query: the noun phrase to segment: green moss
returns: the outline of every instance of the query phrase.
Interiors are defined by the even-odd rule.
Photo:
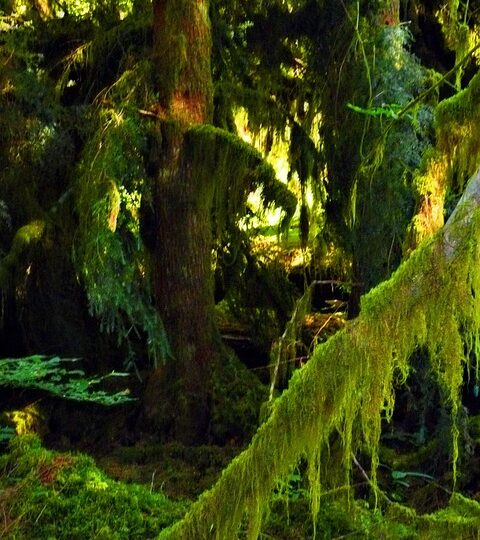
[[[351,456],[360,446],[369,451],[371,460],[370,481],[374,493],[378,493],[376,474],[382,420],[390,420],[393,412],[396,385],[404,383],[410,370],[409,357],[420,346],[429,351],[431,359],[430,368],[437,378],[452,416],[452,467],[455,480],[458,451],[457,414],[460,408],[460,392],[464,369],[470,358],[470,348],[476,344],[480,329],[480,283],[478,233],[480,215],[468,215],[463,205],[446,231],[423,245],[399,268],[389,281],[383,283],[362,299],[360,317],[315,349],[311,360],[292,377],[287,391],[275,402],[270,417],[258,430],[248,449],[234,460],[211,491],[203,494],[183,520],[161,534],[159,538],[230,538],[234,536],[245,513],[253,525],[248,538],[257,538],[260,519],[268,504],[276,479],[287,474],[302,455],[309,460],[313,518],[318,514],[322,483],[321,471],[328,468],[328,447],[332,432],[338,434],[342,444],[342,463],[344,473],[329,479],[329,485],[343,486],[350,475]],[[450,521],[450,525],[455,529],[457,521]]]
[[[35,220],[23,226],[15,234],[10,250],[6,256],[0,260],[0,288],[4,289],[8,288],[14,272],[20,270],[19,266],[22,262],[22,257],[27,251],[30,248],[42,239],[45,228],[45,222],[42,220]]]
[[[113,481],[97,468],[92,459],[84,455],[59,454],[42,448],[39,439],[34,436],[16,437],[11,443],[9,453],[0,458],[0,487],[3,491],[0,504],[5,519],[0,526],[0,534],[3,538],[20,539],[39,538],[71,539],[100,538],[105,540],[144,539],[153,536],[183,514],[187,504],[180,502],[176,503],[169,500],[162,494],[153,492],[138,485],[128,485]]]
[[[451,499],[448,507],[431,514],[419,515],[413,510],[397,504],[390,505],[386,513],[387,519],[398,523],[402,523],[410,527],[414,532],[413,538],[417,538],[421,540],[428,540],[432,538],[478,538],[480,534],[480,504],[476,501],[466,498],[459,494],[454,494]],[[395,538],[391,536],[388,538]]]
[[[473,174],[476,170],[480,153],[480,134],[479,130],[480,120],[480,73],[477,73],[471,80],[467,87],[450,98],[441,102],[436,111],[435,120],[439,147],[446,155],[451,165],[451,175],[456,174],[461,186],[469,175]]]
[[[280,207],[284,212],[284,223],[288,224],[295,211],[296,199],[284,184],[277,179],[274,170],[256,149],[236,135],[210,125],[202,125],[190,129],[185,136],[186,159],[194,171],[197,178],[198,188],[203,193],[198,202],[213,200],[214,228],[217,238],[221,239],[225,230],[230,228],[245,214],[247,194],[261,188],[264,207]]]

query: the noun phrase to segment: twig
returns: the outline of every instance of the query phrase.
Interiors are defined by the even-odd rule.
[[[150,487],[150,493],[152,493],[154,485],[154,482],[156,471],[155,469],[152,474],[152,477]]]
[[[157,119],[161,119],[161,116],[154,112],[148,111],[149,110],[138,109],[138,113],[143,116],[145,116]]]
[[[352,451],[351,456],[353,461],[359,470],[361,474],[375,492],[379,492],[383,499],[390,504],[392,504],[392,500],[381,490],[377,487],[373,485],[373,483],[357,459],[353,452]]]

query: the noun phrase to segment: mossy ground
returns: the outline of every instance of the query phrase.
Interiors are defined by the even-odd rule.
[[[114,540],[154,538],[156,534],[183,516],[192,500],[211,486],[236,450],[213,446],[185,447],[176,443],[160,445],[142,443],[134,447],[118,448],[107,457],[98,458],[98,467],[92,458],[84,454],[62,453],[45,449],[36,435],[22,435],[11,442],[8,452],[0,457],[0,511],[3,516],[0,532],[0,537],[15,540],[43,539],[89,539]],[[300,474],[293,473],[288,480],[279,485],[273,496],[264,534],[266,538],[285,540],[312,538],[313,530],[308,493]],[[317,538],[330,539],[347,534],[353,538],[377,538],[376,534],[387,527],[379,511],[371,511],[363,501],[348,509],[333,498],[324,502],[317,520],[317,530],[321,531]],[[390,530],[407,529],[402,525],[389,525]],[[388,538],[411,538],[401,535]],[[245,534],[240,530],[239,539]]]
[[[158,444],[154,442],[141,441],[134,446],[113,448],[106,454],[95,459],[82,453],[58,452],[45,449],[37,435],[24,435],[15,438],[0,459],[0,537],[13,540],[50,539],[94,539],[114,540],[155,538],[160,532],[182,518],[193,500],[215,483],[224,468],[240,449],[232,446],[209,446],[187,447],[177,443]],[[323,540],[346,538],[373,540],[379,539],[425,539],[438,538],[440,533],[446,538],[477,538],[480,531],[480,507],[474,486],[478,477],[478,416],[471,416],[468,427],[473,446],[471,459],[464,459],[459,471],[460,478],[471,474],[472,489],[465,489],[470,499],[457,494],[452,497],[439,483],[448,485],[447,478],[427,479],[427,464],[438,449],[438,440],[434,438],[418,448],[402,440],[399,430],[395,442],[381,443],[378,484],[392,503],[381,500],[376,506],[367,482],[358,468],[354,468],[351,487],[356,498],[347,503],[347,489],[324,490],[316,522],[316,538]],[[313,539],[313,527],[305,462],[279,483],[272,494],[260,538],[282,540]],[[407,475],[401,483],[392,480],[391,470],[419,473],[417,477]],[[243,522],[237,538],[245,538],[247,526]],[[332,441],[331,454],[335,454],[335,445]]]
[[[139,539],[151,538],[183,515],[188,505],[186,501],[174,501],[148,487],[114,481],[98,468],[92,458],[82,454],[58,453],[44,449],[36,436],[27,435],[15,438],[12,442],[8,453],[0,457],[0,511],[3,517],[0,526],[0,537],[18,540],[48,539],[65,540],[101,539],[106,540]]]
[[[164,444],[158,444],[142,442],[132,447],[119,447],[110,454],[98,459],[98,465],[112,477],[120,481],[137,483],[152,486],[155,491],[159,490],[174,499],[195,499],[205,490],[211,487],[218,477],[221,471],[239,450],[235,447],[205,446],[188,447],[176,442]]]

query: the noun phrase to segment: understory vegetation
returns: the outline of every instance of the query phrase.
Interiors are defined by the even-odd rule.
[[[480,539],[480,9],[469,1],[233,0],[0,0],[0,537],[15,539],[306,539]]]

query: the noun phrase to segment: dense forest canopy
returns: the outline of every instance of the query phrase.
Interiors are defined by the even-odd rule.
[[[0,359],[0,443],[13,439],[0,458],[0,509],[6,517],[4,534],[14,538],[33,537],[18,501],[12,469],[19,462],[29,494],[59,488],[64,468],[83,480],[63,495],[71,513],[56,537],[143,538],[206,538],[261,537],[262,527],[278,538],[322,537],[395,538],[477,537],[480,533],[479,480],[479,375],[478,170],[480,163],[480,9],[475,2],[455,0],[175,0],[0,0]],[[26,434],[34,431],[52,448],[115,453],[125,446],[144,452],[147,442],[157,449],[219,447],[239,453],[215,485],[193,504],[172,502],[109,480],[89,461],[52,453]],[[119,530],[90,520],[88,532],[78,533],[77,508],[92,475],[136,512]],[[50,538],[55,511],[48,499],[37,520]],[[158,511],[147,524],[144,508],[154,505]],[[294,501],[297,518],[290,523],[288,503]],[[302,517],[308,505],[311,525]]]

